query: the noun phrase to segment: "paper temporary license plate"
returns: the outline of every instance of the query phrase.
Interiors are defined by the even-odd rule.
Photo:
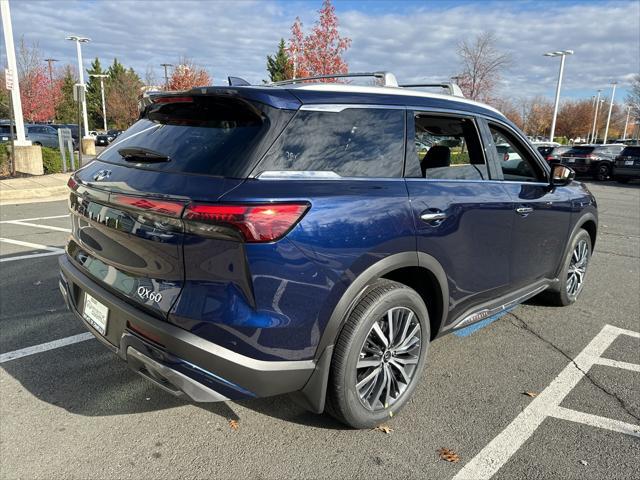
[[[100,334],[105,335],[107,326],[109,310],[107,306],[104,305],[87,293],[85,293],[83,316],[91,326],[97,330]]]

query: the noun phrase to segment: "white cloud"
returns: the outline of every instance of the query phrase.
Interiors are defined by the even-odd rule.
[[[536,9],[535,4],[507,3],[479,3],[444,9],[436,3],[408,4],[405,12],[395,7],[390,14],[368,12],[365,5],[357,10],[342,10],[337,0],[342,33],[354,39],[347,56],[352,71],[391,70],[401,81],[434,80],[446,79],[457,71],[456,44],[487,29],[496,33],[499,48],[512,54],[515,64],[504,76],[501,89],[503,95],[530,96],[538,94],[553,95],[559,60],[541,56],[545,51],[571,48],[577,53],[567,59],[563,94],[567,96],[587,96],[598,88],[605,88],[613,78],[627,83],[632,75],[640,71],[640,2],[588,3],[581,5],[543,3]],[[321,2],[229,1],[95,1],[63,0],[44,2],[23,0],[11,2],[15,36],[38,42],[43,53],[75,65],[75,51],[72,44],[63,40],[67,34],[76,33],[91,36],[92,42],[84,46],[85,66],[97,55],[105,65],[115,57],[143,75],[148,66],[152,66],[160,79],[160,62],[174,63],[181,56],[187,56],[208,69],[218,84],[229,75],[238,75],[257,83],[266,78],[265,57],[274,51],[280,37],[288,38],[290,25],[298,14],[309,27]]]

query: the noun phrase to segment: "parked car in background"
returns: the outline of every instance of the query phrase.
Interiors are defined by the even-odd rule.
[[[430,341],[488,318],[545,291],[544,301],[560,306],[574,303],[583,289],[597,233],[596,199],[565,165],[549,165],[516,127],[494,108],[467,99],[400,88],[392,77],[387,87],[300,83],[268,86],[210,87],[155,95],[144,107],[139,121],[68,181],[72,231],[65,253],[60,256],[60,289],[68,307],[95,337],[141,375],[167,391],[202,403],[292,393],[313,412],[328,410],[341,421],[356,428],[372,427],[398,414],[422,379]],[[423,132],[433,141],[424,155],[418,141]]]
[[[50,126],[56,129],[57,130],[61,128],[65,128],[71,130],[71,134],[74,148],[77,148],[79,143],[79,129],[77,124],[51,124]]]
[[[561,155],[568,151],[573,147],[565,145],[552,146],[548,145],[538,145],[537,149],[546,161],[550,163],[559,163],[561,160]]]
[[[623,149],[625,145],[611,144],[603,145],[583,145],[575,146],[561,155],[561,162],[573,168],[577,175],[590,176],[597,180],[605,180],[611,177],[613,171],[614,159]]]
[[[25,131],[27,140],[31,141],[33,145],[38,145],[51,148],[58,148],[59,146],[57,130],[50,125],[30,124],[25,124]]]
[[[496,145],[496,149],[501,156],[503,161],[510,161],[508,160],[516,161],[520,160],[520,156],[509,144],[503,143],[505,144],[500,144]]]
[[[113,129],[106,132],[101,133],[96,136],[96,140],[95,142],[97,146],[106,146],[108,145],[120,135],[121,131],[119,130]]]
[[[8,142],[11,141],[11,136],[13,136],[14,141],[16,138],[16,134],[15,125],[11,128],[9,123],[3,123],[1,124],[0,125],[0,143]],[[12,135],[11,131],[13,131]]]
[[[640,179],[640,146],[626,146],[615,159],[613,170],[613,178],[620,183],[626,183],[633,179]]]

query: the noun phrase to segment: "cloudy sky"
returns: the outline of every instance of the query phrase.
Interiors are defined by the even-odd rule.
[[[512,54],[514,64],[504,76],[498,92],[506,96],[525,97],[554,94],[559,59],[543,57],[543,52],[572,48],[576,54],[567,58],[563,97],[590,97],[599,87],[608,95],[612,79],[620,82],[617,98],[622,100],[630,78],[640,71],[640,1],[489,1],[479,2],[446,0],[416,1],[410,0],[378,1],[334,0],[342,34],[353,38],[352,46],[346,56],[351,71],[392,70],[401,82],[444,80],[458,71],[456,44],[486,30],[495,32],[499,49]],[[209,71],[218,85],[229,75],[241,76],[254,83],[266,78],[265,57],[275,50],[280,37],[288,38],[290,26],[298,15],[307,28],[313,24],[322,1],[267,0],[209,1],[131,0],[10,0],[16,41],[22,34],[28,42],[37,42],[44,56],[58,58],[63,63],[75,63],[75,47],[63,38],[71,33],[89,36],[93,41],[82,48],[87,63],[97,55],[104,64],[116,57],[127,66],[131,66],[143,77],[150,68],[159,80],[162,76],[161,63],[176,63],[181,56],[189,57]]]

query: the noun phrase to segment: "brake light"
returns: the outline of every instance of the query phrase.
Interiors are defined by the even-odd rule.
[[[70,176],[68,181],[67,185],[70,189],[74,191],[77,190],[78,186],[78,184],[72,176]]]
[[[244,205],[220,205],[192,204],[187,206],[183,215],[187,227],[193,226],[199,234],[218,234],[221,232],[215,227],[231,227],[238,231],[246,242],[268,242],[280,239],[293,228],[306,212],[309,206],[305,203],[276,204]]]
[[[184,204],[179,202],[160,200],[124,195],[112,195],[109,202],[119,205],[145,211],[167,216],[172,217],[179,218],[184,208]]]
[[[161,96],[153,98],[153,103],[159,104],[180,103],[193,103],[194,101],[193,97],[189,97],[183,96],[184,97],[164,96]]]

